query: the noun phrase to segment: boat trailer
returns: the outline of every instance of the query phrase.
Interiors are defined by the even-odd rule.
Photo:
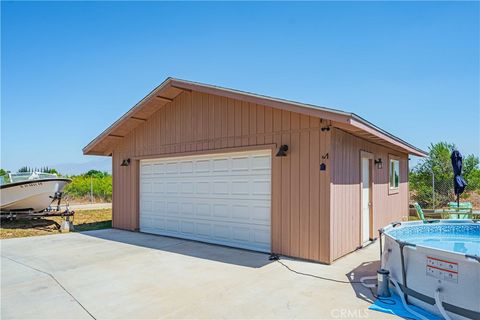
[[[0,211],[0,219],[4,219],[12,221],[18,219],[36,219],[54,217],[62,217],[63,219],[60,225],[57,221],[53,221],[57,228],[62,232],[68,232],[74,230],[73,224],[73,220],[75,211],[69,209],[68,203],[62,210],[61,202],[63,194],[62,192],[56,192],[54,196],[51,196],[52,202],[57,201],[56,205],[52,207],[52,205],[42,211],[38,212],[28,211]]]

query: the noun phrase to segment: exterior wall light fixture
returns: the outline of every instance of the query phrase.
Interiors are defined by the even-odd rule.
[[[126,159],[124,159],[121,164],[120,166],[129,166],[130,164],[130,158]]]
[[[378,169],[382,169],[383,167],[383,163],[381,158],[378,158],[378,160],[374,160],[374,164],[376,165]]]
[[[278,150],[278,151],[276,155],[278,157],[283,157],[287,156],[288,146],[289,145],[282,145]]]

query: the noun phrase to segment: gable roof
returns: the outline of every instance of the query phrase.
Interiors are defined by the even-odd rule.
[[[178,95],[184,91],[193,91],[220,96],[253,103],[316,117],[332,121],[333,126],[370,141],[410,154],[418,156],[427,156],[426,152],[387,132],[355,114],[335,109],[270,97],[237,90],[172,78],[169,77],[98,136],[82,149],[85,155],[110,155],[114,146],[133,129],[145,121],[162,106],[171,102]]]

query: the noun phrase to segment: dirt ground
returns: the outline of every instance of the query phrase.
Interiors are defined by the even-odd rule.
[[[62,221],[62,217],[52,217],[48,218],[41,218],[32,220],[22,219],[17,219],[12,221],[2,220],[0,224],[0,239],[4,239],[13,238],[55,234],[56,233],[60,233],[57,226],[57,222],[59,225]],[[111,209],[103,209],[101,210],[80,210],[76,211],[73,219],[74,227],[76,232],[111,228],[112,214]]]
[[[467,200],[468,201],[472,203],[474,209],[480,209],[480,194],[475,192],[471,192]]]

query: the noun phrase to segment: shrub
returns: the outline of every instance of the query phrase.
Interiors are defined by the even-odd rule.
[[[72,181],[65,189],[65,194],[72,198],[85,198],[89,197],[92,189],[94,198],[98,200],[111,202],[112,196],[112,176],[109,174],[104,172],[99,175],[95,175],[91,174],[89,175],[85,174],[74,176],[69,177]]]

